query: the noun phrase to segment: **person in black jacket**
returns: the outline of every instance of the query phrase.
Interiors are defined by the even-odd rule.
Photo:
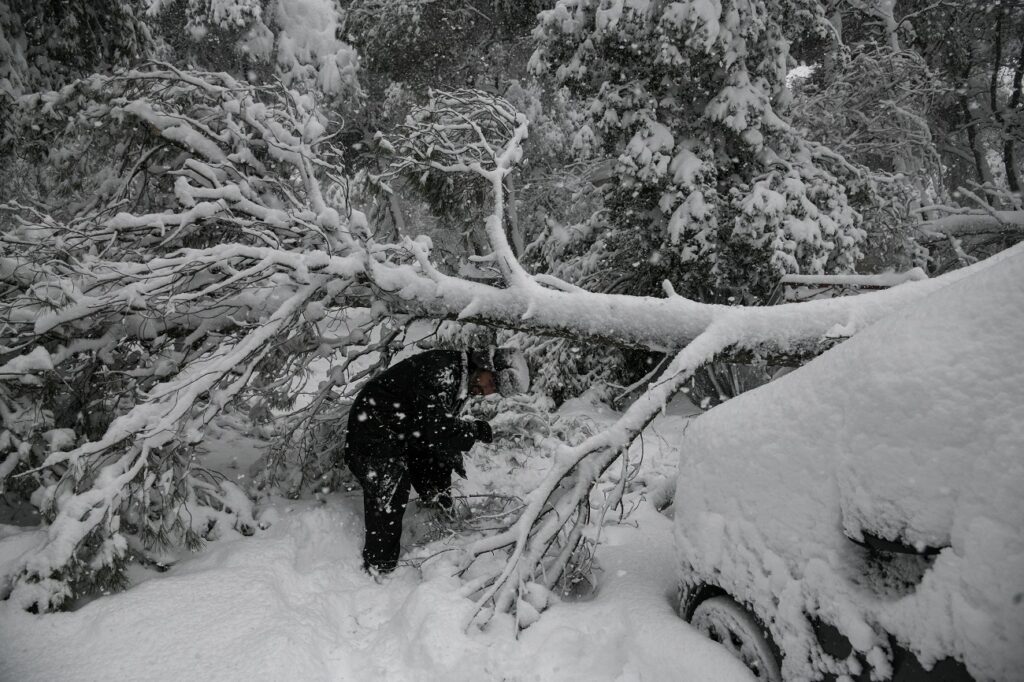
[[[477,441],[491,443],[492,432],[488,422],[463,420],[456,416],[470,396],[521,391],[526,364],[519,352],[504,350],[473,352],[440,350],[428,351],[400,362],[365,384],[349,411],[345,460],[362,487],[366,532],[363,552],[364,568],[381,573],[391,572],[398,563],[403,517],[412,487],[418,492],[422,504],[449,510],[452,506],[450,491],[452,473],[466,477],[461,455]]]

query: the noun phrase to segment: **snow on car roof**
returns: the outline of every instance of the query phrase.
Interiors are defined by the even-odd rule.
[[[892,314],[801,369],[696,418],[682,439],[676,520],[681,557],[701,577],[721,570],[720,586],[761,612],[788,656],[788,678],[812,667],[805,612],[816,613],[841,629],[861,652],[880,643],[870,623],[878,623],[917,653],[925,665],[954,653],[978,679],[1011,679],[1024,664],[1024,459],[1024,272],[1024,252],[1019,252]],[[913,545],[944,548],[913,592],[894,596],[858,580],[857,566],[865,553],[843,535],[857,537],[862,531]]]

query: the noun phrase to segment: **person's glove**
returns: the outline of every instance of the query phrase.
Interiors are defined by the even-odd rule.
[[[438,509],[444,511],[449,511],[453,506],[453,502],[450,490],[444,490],[432,495],[424,498],[420,498],[419,506],[430,509]]]
[[[493,433],[491,427],[487,421],[481,420],[474,421],[475,439],[488,444],[493,442]]]

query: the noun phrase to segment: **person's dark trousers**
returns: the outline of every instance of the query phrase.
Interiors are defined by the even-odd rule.
[[[379,500],[364,489],[365,544],[362,553],[365,567],[371,567],[382,573],[391,572],[396,568],[401,549],[402,520],[408,503],[410,489],[409,476],[402,477],[390,500]]]
[[[396,567],[401,548],[400,543],[403,517],[408,501],[410,485],[404,454],[395,450],[394,446],[381,439],[371,438],[355,438],[350,435],[345,446],[345,460],[351,472],[358,479],[363,492],[365,534],[363,551],[364,569],[372,568],[380,572],[390,572]]]
[[[375,498],[364,490],[364,518],[366,530],[363,554],[364,564],[386,574],[396,568],[401,549],[400,544],[404,514],[407,508],[410,492],[410,479],[421,499],[423,506],[438,507],[447,511],[453,506],[450,490],[451,480],[451,470],[446,467],[420,466],[401,478],[389,502]]]
[[[438,507],[447,511],[451,509],[453,505],[451,494],[451,484],[453,468],[450,462],[452,458],[448,455],[442,456],[436,454],[432,457],[412,458],[409,472],[412,486],[419,496],[421,505],[427,507]]]
[[[350,469],[360,482],[363,492],[365,539],[363,551],[364,566],[385,573],[395,570],[401,551],[403,517],[407,507],[411,486],[415,488],[424,506],[439,507],[447,511],[452,508],[451,478],[456,462],[461,462],[461,453],[429,450],[408,450],[396,452],[383,443],[372,440],[350,439],[346,444],[345,456]],[[394,488],[386,484],[395,477],[400,477]]]

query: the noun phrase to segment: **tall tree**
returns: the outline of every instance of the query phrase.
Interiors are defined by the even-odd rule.
[[[226,71],[251,83],[281,82],[288,87],[300,87],[350,108],[362,95],[359,78],[359,58],[354,48],[344,40],[342,33],[343,16],[334,0],[154,0],[149,7],[149,16],[166,48],[164,58],[217,71]]]
[[[899,8],[906,14],[897,23],[902,44],[918,53],[950,86],[943,108],[937,111],[932,123],[943,142],[941,149],[947,162],[953,164],[962,159],[973,176],[953,175],[950,179],[951,189],[956,190],[969,179],[994,207],[1006,207],[1007,200],[998,196],[1001,188],[1019,193],[1021,169],[1015,155],[1015,147],[1020,141],[1020,100],[1018,84],[1024,57],[1024,5],[1017,0],[973,1],[958,3],[937,3],[913,2]],[[1003,180],[997,182],[993,166],[1001,167]]]
[[[790,97],[786,84],[790,64],[789,43],[796,35],[826,31],[825,13],[819,2],[591,2],[558,2],[539,16],[532,70],[553,78],[583,100],[596,145],[613,160],[604,195],[605,212],[574,239],[573,258],[558,268],[575,283],[610,293],[654,294],[668,280],[677,292],[708,302],[756,304],[766,302],[783,273],[851,272],[860,258],[865,237],[864,210],[878,202],[866,170],[814,140],[784,120]],[[698,400],[715,402],[764,379],[764,371],[722,366],[701,373],[694,386]],[[641,357],[632,379],[651,370],[650,357]]]
[[[1015,150],[1020,141],[1020,77],[1022,73],[1024,5],[1013,0],[994,2],[892,2],[885,0],[852,0],[834,3],[827,36],[800,45],[801,56],[816,66],[813,74],[797,88],[797,120],[849,157],[870,166],[883,194],[890,199],[891,225],[901,226],[898,231],[888,230],[889,241],[901,241],[917,252],[912,255],[938,272],[998,250],[1017,239],[1017,226],[1022,222],[1020,184],[1021,165]]]
[[[668,278],[678,291],[710,301],[762,301],[783,272],[849,271],[855,265],[864,233],[847,188],[861,180],[858,170],[833,152],[804,138],[778,115],[785,106],[788,62],[787,33],[820,30],[824,12],[818,3],[737,2],[603,3],[597,1],[563,2],[541,14],[537,34],[540,45],[531,62],[537,72],[549,72],[587,99],[594,126],[606,148],[618,157],[613,184],[608,193],[609,229],[596,231],[593,248],[607,288],[625,278],[622,291],[652,293]]]
[[[152,33],[145,17],[145,4],[140,0],[99,0],[95,2],[65,2],[58,0],[11,0],[0,4],[0,93],[22,93],[56,88],[73,79],[95,72],[103,72],[117,65],[130,64],[147,55],[153,48]]]

